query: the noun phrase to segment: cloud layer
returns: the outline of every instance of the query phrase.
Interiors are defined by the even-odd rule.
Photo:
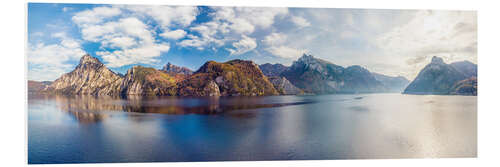
[[[411,80],[432,56],[442,56],[448,62],[463,60],[477,62],[477,17],[475,12],[445,11],[372,10],[350,9],[275,8],[235,7],[156,6],[134,5],[95,5],[83,9],[75,6],[61,6],[59,15],[64,15],[61,20],[68,27],[76,27],[76,31],[46,32],[42,29],[30,30],[28,45],[29,78],[39,80],[52,80],[73,67],[72,63],[86,52],[96,55],[111,69],[122,70],[137,64],[159,67],[169,58],[178,55],[177,59],[187,58],[201,60],[193,62],[201,62],[215,58],[222,61],[237,58],[251,59],[258,63],[268,62],[289,65],[304,53],[309,53],[339,65],[362,65],[373,71],[391,75],[403,75]],[[46,27],[57,27],[61,24],[47,21]],[[190,55],[193,53],[201,54],[197,57]],[[220,57],[210,57],[215,54]],[[200,63],[191,68],[197,68]]]

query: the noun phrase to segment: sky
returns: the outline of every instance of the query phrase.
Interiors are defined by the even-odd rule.
[[[161,69],[167,62],[196,70],[207,61],[212,60],[222,62],[234,59],[251,60],[258,64],[269,63],[280,63],[288,66],[305,53],[341,66],[361,65],[371,71],[392,76],[403,76],[412,80],[425,65],[429,63],[433,56],[442,57],[446,63],[467,60],[477,64],[477,12],[471,11],[397,10],[314,8],[224,7],[198,6],[123,5],[33,3],[28,3],[27,28],[27,48],[28,80],[51,81],[74,69],[82,55],[87,53],[97,58],[113,71],[124,74],[131,66],[139,65]]]

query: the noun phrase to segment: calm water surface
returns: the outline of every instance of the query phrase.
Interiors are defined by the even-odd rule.
[[[106,97],[78,96],[71,97],[30,95],[28,99],[28,163],[70,163],[202,161],[241,160],[290,160],[407,158],[470,157],[477,157],[477,97],[467,96],[437,96],[386,94],[365,94],[361,95],[290,96],[207,98],[184,98],[164,97],[152,98],[130,97],[126,99]]]

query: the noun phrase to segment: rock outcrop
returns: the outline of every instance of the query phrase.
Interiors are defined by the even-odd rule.
[[[135,66],[128,70],[128,71],[124,78],[122,83],[120,89],[121,94],[130,95],[169,95],[171,96],[176,95],[176,85],[177,81],[175,77],[171,76],[168,74],[160,71],[153,68],[139,66]]]
[[[174,65],[169,62],[160,70],[170,74],[178,74],[189,75],[193,74],[193,71],[185,67],[181,67]]]
[[[411,82],[405,90],[404,93],[409,94],[460,94],[467,89],[476,89],[476,90],[467,90],[467,94],[475,94],[470,92],[477,92],[477,70],[477,65],[470,62],[458,62],[450,64],[445,63],[442,58],[436,57],[434,56],[429,64],[424,67],[419,73],[415,79]],[[476,86],[469,86],[472,82],[476,82]]]
[[[282,95],[294,95],[303,94],[304,92],[300,89],[295,86],[289,81],[284,77],[276,76],[270,76],[272,77],[268,77],[268,79],[273,85],[276,90]]]
[[[208,96],[212,95],[229,96],[251,96],[274,95],[278,95],[278,93],[274,87],[269,81],[256,64],[251,61],[237,60],[233,60],[223,63],[219,63],[214,61],[210,61],[206,63],[198,70],[195,73],[179,83],[178,95],[183,96]]]
[[[116,95],[120,93],[120,86],[123,80],[119,75],[113,72],[103,65],[98,59],[86,54],[81,58],[79,63],[74,70],[68,73],[64,74],[47,87],[44,91],[48,91],[65,94],[71,94],[94,95]]]
[[[259,67],[263,73],[265,75],[269,77],[274,76],[280,76],[282,72],[288,69],[288,67],[278,63],[274,64],[266,63],[267,64],[263,64],[259,65]]]
[[[450,90],[449,94],[454,95],[468,95],[477,96],[477,79],[476,77],[472,77],[458,82],[454,84]]]

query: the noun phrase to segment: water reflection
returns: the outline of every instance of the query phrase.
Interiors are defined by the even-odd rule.
[[[53,95],[31,95],[29,99],[36,99],[53,100],[58,108],[62,111],[72,115],[78,121],[82,123],[93,123],[102,121],[111,116],[111,112],[128,112],[135,113],[158,114],[183,115],[188,114],[214,115],[216,114],[242,118],[248,118],[255,117],[255,113],[251,112],[231,112],[236,111],[258,109],[289,106],[309,104],[318,102],[313,100],[278,102],[268,102],[265,98],[247,97],[234,97],[230,98],[224,97],[193,97],[189,98],[167,97],[139,96],[129,96],[125,98],[121,97],[103,96],[87,96],[81,95],[75,96]]]
[[[251,160],[272,160],[390,158],[465,157],[475,157],[477,153],[477,97],[447,96],[423,96],[392,94],[369,94],[365,95],[284,96],[252,97],[192,98],[158,97],[131,97],[127,98],[80,96],[28,96],[28,163],[35,163],[153,162],[180,161]]]

